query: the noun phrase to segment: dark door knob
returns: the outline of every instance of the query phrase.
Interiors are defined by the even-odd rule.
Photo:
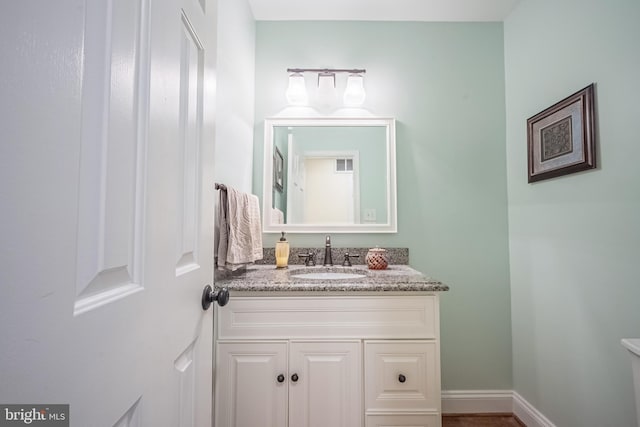
[[[291,380],[294,382],[297,382],[299,378],[297,374],[295,373],[291,376]]]
[[[283,374],[279,374],[277,377],[278,384],[279,383],[283,383],[285,379],[285,376]]]
[[[206,285],[203,290],[201,302],[203,310],[207,310],[211,305],[216,300],[221,307],[227,304],[229,300],[229,292],[227,288],[224,288],[213,290],[210,285]]]
[[[400,374],[398,378],[398,379],[400,383],[404,383],[406,380],[406,379],[405,375],[401,374]]]

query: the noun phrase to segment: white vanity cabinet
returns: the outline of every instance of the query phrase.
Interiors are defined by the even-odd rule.
[[[217,310],[215,409],[216,427],[345,427],[412,426],[441,427],[438,293],[400,293],[393,295],[367,294],[329,295],[310,292],[303,295],[285,296],[234,294],[228,305]]]

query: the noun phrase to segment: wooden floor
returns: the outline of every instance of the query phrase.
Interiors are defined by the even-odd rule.
[[[442,426],[445,427],[527,427],[512,415],[502,414],[485,415],[443,415],[442,420]]]

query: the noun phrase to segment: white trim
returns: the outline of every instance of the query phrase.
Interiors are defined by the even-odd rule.
[[[449,414],[482,413],[512,413],[518,417],[527,427],[556,427],[554,424],[532,405],[516,392],[511,390],[449,390],[447,391],[442,391],[442,414]]]
[[[523,423],[529,427],[555,427],[555,425],[540,412],[515,391],[513,393],[513,412]]]
[[[451,390],[447,391],[442,391],[442,414],[485,413],[509,413],[513,412],[513,392],[510,390]]]

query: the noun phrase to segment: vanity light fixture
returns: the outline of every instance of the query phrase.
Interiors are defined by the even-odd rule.
[[[286,70],[289,74],[289,85],[286,92],[286,96],[290,105],[307,105],[308,99],[304,77],[304,73],[317,73],[317,87],[319,98],[321,103],[327,103],[330,98],[335,95],[336,79],[336,73],[348,73],[346,87],[343,97],[344,105],[350,107],[356,107],[363,104],[366,96],[363,81],[363,74],[367,71],[364,69],[336,69],[290,68]]]

